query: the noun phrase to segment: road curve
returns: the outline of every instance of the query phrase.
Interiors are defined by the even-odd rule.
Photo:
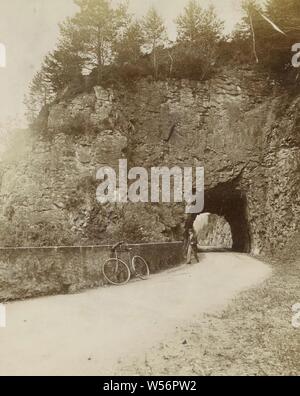
[[[162,341],[171,337],[176,327],[198,319],[200,326],[202,313],[211,313],[224,308],[237,293],[261,282],[269,276],[271,271],[267,265],[247,255],[232,253],[201,253],[201,262],[192,266],[182,266],[153,276],[147,281],[133,281],[126,286],[101,288],[80,294],[48,297],[7,304],[7,328],[0,328],[0,375],[103,375],[112,373],[120,360],[127,362],[132,358],[144,356],[148,349]]]

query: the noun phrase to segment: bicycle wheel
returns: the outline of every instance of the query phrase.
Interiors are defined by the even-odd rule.
[[[136,277],[145,280],[150,276],[150,272],[149,267],[147,263],[143,258],[139,256],[135,256],[134,258],[133,256],[132,264]]]
[[[129,282],[130,276],[130,271],[128,265],[123,261],[119,259],[114,258],[110,258],[112,259],[109,259],[103,264],[102,271],[105,278],[110,284],[115,285],[124,285]]]

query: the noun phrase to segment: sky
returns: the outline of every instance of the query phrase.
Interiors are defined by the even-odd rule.
[[[58,34],[58,23],[62,21],[68,16],[72,16],[77,10],[72,0],[0,0],[0,123],[5,122],[7,118],[22,117],[24,112],[23,100],[29,84],[34,74],[39,68],[43,59],[49,51],[54,49]],[[139,17],[145,14],[148,8],[153,5],[164,18],[171,38],[174,38],[175,31],[174,20],[178,14],[182,11],[188,0],[130,0],[131,11]],[[241,18],[240,0],[199,0],[203,7],[212,3],[215,7],[219,16],[225,21],[225,28],[228,33]],[[1,67],[1,44],[5,44],[6,52],[6,68]]]

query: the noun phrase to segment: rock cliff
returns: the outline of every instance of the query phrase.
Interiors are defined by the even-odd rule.
[[[128,166],[205,166],[205,211],[225,217],[231,227],[234,248],[239,251],[251,252],[255,254],[275,252],[285,246],[299,231],[300,207],[300,120],[299,116],[300,97],[289,93],[271,81],[250,70],[224,70],[207,82],[169,80],[165,81],[141,80],[132,85],[109,88],[95,87],[92,92],[80,94],[72,98],[63,98],[41,117],[39,131],[25,133],[18,137],[2,157],[1,166],[0,214],[2,246],[26,246],[88,244],[111,241],[125,236],[131,241],[167,241],[181,238],[184,224],[184,206],[177,204],[151,204],[101,205],[96,202],[96,170],[103,165],[117,167],[119,158],[128,158]]]

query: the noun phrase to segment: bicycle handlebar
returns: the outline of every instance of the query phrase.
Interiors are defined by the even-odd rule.
[[[128,251],[127,252],[134,250],[133,249],[128,247],[127,243],[123,241],[119,242],[112,246],[111,251],[114,252],[118,249],[117,248],[123,245],[125,245],[125,247],[124,251]]]
[[[112,246],[111,250],[114,252],[118,247],[124,244],[124,241],[120,241],[122,242],[119,242]]]

